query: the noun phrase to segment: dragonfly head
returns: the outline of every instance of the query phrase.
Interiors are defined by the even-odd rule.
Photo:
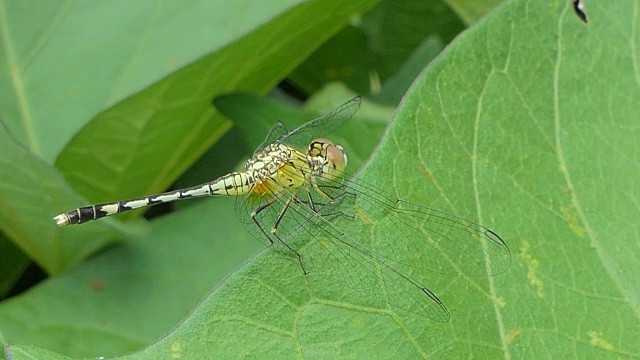
[[[341,179],[344,171],[348,162],[348,158],[342,146],[336,145],[330,140],[323,138],[319,138],[314,140],[313,140],[309,146],[309,155],[313,157],[321,157],[325,159],[322,168],[322,173],[324,178],[334,181]]]

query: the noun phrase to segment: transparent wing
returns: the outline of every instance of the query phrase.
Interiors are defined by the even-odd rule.
[[[342,215],[337,223],[340,228],[353,229],[353,233],[372,234],[375,243],[371,244],[372,248],[385,245],[393,237],[393,247],[404,250],[402,259],[393,259],[395,263],[400,263],[406,266],[425,269],[429,271],[441,274],[492,275],[500,274],[509,268],[511,260],[510,251],[506,244],[496,233],[481,225],[444,212],[400,199],[360,179],[352,178],[338,184],[320,179],[318,185],[320,189],[336,200],[317,210],[323,214],[330,214],[339,211]]]
[[[267,194],[263,196],[254,194],[238,201],[238,214],[253,234],[302,267],[303,271],[353,289],[371,298],[438,321],[446,321],[450,315],[435,294],[418,282],[397,269],[398,265],[445,274],[492,275],[502,273],[510,266],[511,256],[508,247],[498,235],[483,226],[456,216],[399,199],[364,181],[354,178],[338,184],[316,178],[318,188],[309,187],[300,189],[298,193],[292,193],[274,183]],[[375,248],[385,248],[386,258],[376,253]],[[252,220],[251,215],[254,211],[258,214]]]
[[[258,152],[261,152],[266,146],[275,142],[280,138],[284,137],[288,132],[285,126],[282,122],[276,122],[272,127],[264,140],[255,150],[254,155]]]
[[[349,234],[333,225],[327,218],[311,211],[306,205],[290,209],[292,213],[285,220],[281,221],[282,227],[288,230],[293,228],[300,222],[291,220],[298,216],[306,220],[300,224],[310,231],[306,237],[312,238],[302,246],[294,246],[300,255],[303,270],[308,273],[339,284],[358,291],[374,299],[388,303],[393,306],[440,322],[446,322],[449,318],[449,314],[446,308],[436,296],[423,285],[389,265],[384,258],[357,241]],[[284,241],[295,244],[297,238],[288,236]]]
[[[283,143],[290,145],[296,148],[302,149],[307,148],[310,142],[316,138],[325,137],[334,132],[339,128],[347,121],[352,118],[357,111],[361,103],[361,97],[357,96],[321,117],[308,122],[293,130],[281,136],[274,141],[265,141],[264,145],[274,142]],[[262,145],[259,149],[263,149]]]
[[[303,189],[298,197],[284,190],[278,189],[264,202],[258,206],[250,200],[238,205],[242,213],[250,213],[260,208],[255,221],[247,221],[253,234],[273,241],[274,248],[300,266],[305,274],[336,283],[357,291],[373,300],[386,302],[394,307],[442,322],[448,321],[449,314],[446,308],[436,296],[424,286],[387,264],[384,258],[357,241],[348,233],[334,226],[330,220],[342,214],[322,214],[316,210],[329,205],[316,195]]]

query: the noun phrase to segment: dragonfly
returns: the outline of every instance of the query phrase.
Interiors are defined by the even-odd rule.
[[[344,148],[325,138],[353,118],[361,103],[361,97],[356,97],[323,116],[306,123],[290,131],[280,122],[276,123],[250,159],[246,162],[244,171],[230,173],[208,183],[149,196],[82,207],[55,216],[54,221],[60,226],[79,224],[131,210],[184,199],[209,196],[236,196],[236,215],[254,236],[299,265],[304,274],[339,284],[371,299],[440,322],[449,321],[450,313],[436,294],[399,268],[424,269],[435,274],[497,275],[507,270],[511,261],[510,249],[500,236],[484,226],[438,210],[400,199],[386,191],[345,172],[348,160]],[[371,239],[393,239],[392,245],[413,257],[391,259],[376,251]]]

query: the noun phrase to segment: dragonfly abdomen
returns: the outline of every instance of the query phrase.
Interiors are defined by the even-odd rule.
[[[196,197],[213,196],[219,196],[223,195],[232,196],[240,195],[249,193],[254,183],[253,177],[247,173],[233,172],[210,182],[196,186],[164,193],[108,203],[87,206],[78,208],[58,215],[54,217],[57,225],[62,226],[85,223],[92,220],[145,207]]]

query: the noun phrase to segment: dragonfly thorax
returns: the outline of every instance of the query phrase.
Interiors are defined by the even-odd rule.
[[[250,193],[270,196],[283,194],[284,190],[295,191],[309,184],[310,177],[313,171],[306,155],[296,149],[280,143],[275,143],[269,145],[249,159],[246,164],[246,174],[253,186]]]
[[[249,183],[253,184],[250,192],[268,196],[281,194],[284,190],[296,192],[301,189],[315,187],[319,181],[330,182],[341,180],[347,160],[342,147],[335,145],[327,139],[316,139],[310,143],[307,154],[289,146],[279,143],[270,144],[246,162],[246,173]]]
[[[278,170],[282,168],[291,157],[291,153],[293,149],[282,144],[270,144],[247,161],[245,167],[247,173],[251,174],[258,179],[271,176],[277,173]]]

